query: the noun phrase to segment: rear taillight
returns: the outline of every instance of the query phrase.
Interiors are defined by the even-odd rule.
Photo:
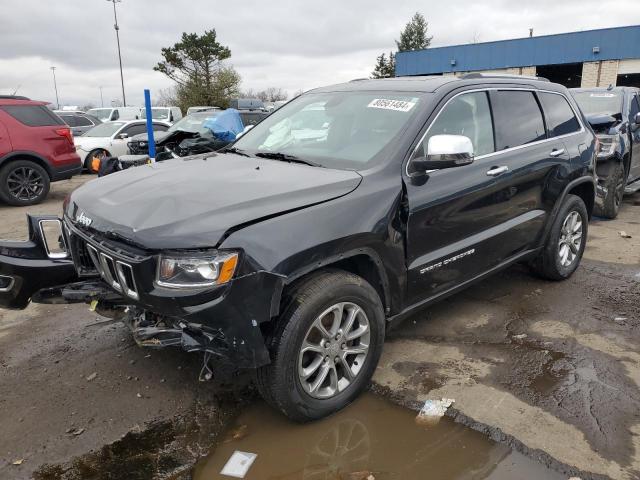
[[[68,128],[60,128],[55,130],[56,134],[66,138],[68,142],[72,145],[74,144],[73,135],[70,129]]]

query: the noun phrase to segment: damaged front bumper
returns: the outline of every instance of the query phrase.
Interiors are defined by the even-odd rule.
[[[260,325],[271,320],[272,302],[279,302],[283,279],[277,275],[263,271],[248,273],[234,279],[225,285],[189,292],[171,290],[154,285],[157,257],[136,252],[130,254],[121,248],[68,224],[63,225],[56,217],[29,217],[29,239],[25,242],[0,242],[0,308],[24,309],[30,301],[38,303],[89,303],[100,314],[124,321],[131,329],[138,344],[147,347],[177,346],[187,351],[201,351],[225,358],[242,368],[255,368],[271,362]],[[109,259],[116,268],[111,271],[122,273],[121,280],[97,271],[90,272],[91,256],[80,251],[78,245],[83,245],[91,251]],[[47,238],[41,226],[43,220],[60,222],[59,244],[71,254],[65,255],[51,255],[52,238]]]

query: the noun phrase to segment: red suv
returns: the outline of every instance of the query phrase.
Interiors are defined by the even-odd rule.
[[[15,96],[0,96],[0,199],[11,205],[30,205],[42,202],[49,192],[50,182],[67,179],[80,172],[82,167],[81,161],[75,150],[73,136],[70,129],[63,121],[47,108],[45,102],[33,101],[25,97]]]

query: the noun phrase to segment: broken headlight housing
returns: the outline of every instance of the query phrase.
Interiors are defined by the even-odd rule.
[[[597,135],[599,142],[599,148],[597,154],[597,158],[607,158],[615,154],[616,151],[620,144],[620,140],[618,135],[607,135],[601,134]]]
[[[224,252],[210,251],[204,252],[177,254],[163,254],[159,256],[156,280],[157,285],[164,287],[181,289],[198,288],[227,284],[233,276],[238,262],[238,252]]]

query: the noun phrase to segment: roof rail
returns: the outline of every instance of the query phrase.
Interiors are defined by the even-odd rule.
[[[503,78],[524,79],[542,81],[550,82],[547,78],[543,77],[524,75],[511,74],[487,73],[468,73],[458,78],[465,79],[469,79],[492,78]]]
[[[0,99],[5,99],[24,100],[31,100],[28,98],[23,96],[11,95],[0,95]]]

